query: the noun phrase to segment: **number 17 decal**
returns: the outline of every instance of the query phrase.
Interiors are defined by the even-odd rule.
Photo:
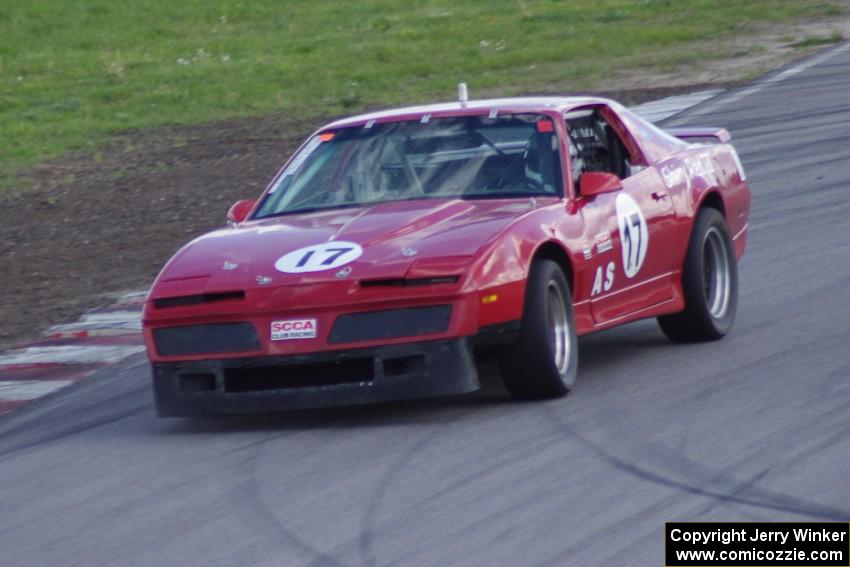
[[[624,193],[620,193],[616,200],[616,207],[622,252],[623,269],[627,278],[634,278],[638,273],[646,257],[649,240],[649,235],[646,221],[638,205],[632,197]]]
[[[350,242],[334,241],[302,248],[291,252],[279,258],[275,263],[275,267],[278,271],[286,273],[301,273],[322,271],[336,268],[349,263],[360,257],[363,251],[360,245]]]

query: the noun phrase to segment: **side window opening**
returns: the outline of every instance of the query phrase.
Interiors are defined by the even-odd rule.
[[[597,109],[587,109],[568,113],[565,117],[568,133],[569,149],[572,169],[571,173],[578,193],[579,177],[586,172],[606,172],[616,174],[622,180],[638,172],[641,168],[633,166],[628,149],[616,131]]]

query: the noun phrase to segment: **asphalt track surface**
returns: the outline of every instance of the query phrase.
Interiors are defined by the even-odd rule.
[[[466,397],[351,409],[208,421],[156,419],[146,363],[139,357],[0,420],[0,565],[613,565],[662,566],[664,521],[850,520],[850,110],[850,49],[843,48],[817,64],[768,83],[727,104],[716,98],[675,122],[729,126],[747,168],[754,195],[750,245],[740,267],[741,300],[733,333],[719,343],[684,346],[670,344],[649,320],[581,340],[579,383],[566,399],[542,403],[511,402],[492,378],[482,392]]]

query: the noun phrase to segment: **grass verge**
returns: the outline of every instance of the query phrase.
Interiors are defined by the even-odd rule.
[[[427,0],[403,3],[390,0],[283,2],[271,0],[240,2],[228,0],[32,0],[0,4],[0,188],[15,185],[11,173],[69,150],[94,148],[112,133],[171,124],[196,124],[212,120],[283,112],[310,118],[352,112],[368,106],[447,98],[458,81],[469,81],[473,94],[604,88],[608,72],[623,69],[666,69],[718,55],[694,47],[707,40],[739,37],[760,24],[839,16],[848,10],[842,0],[764,0],[748,2],[733,0]]]

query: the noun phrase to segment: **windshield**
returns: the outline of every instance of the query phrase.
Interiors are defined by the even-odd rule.
[[[498,198],[561,194],[561,173],[557,139],[551,119],[538,114],[516,114],[500,117],[477,116],[429,119],[427,115],[420,120],[365,125],[321,133],[310,140],[293,159],[270,190],[254,218],[299,212],[416,199],[445,198]]]

